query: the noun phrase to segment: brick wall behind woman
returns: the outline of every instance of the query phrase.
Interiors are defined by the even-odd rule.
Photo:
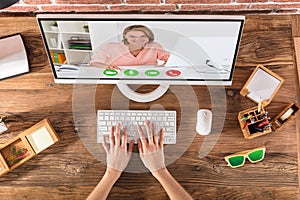
[[[206,14],[293,14],[300,13],[300,0],[21,0],[18,3],[8,8],[1,10],[0,12],[17,12],[40,13],[58,12],[67,13],[65,12],[111,13],[129,12],[138,13],[183,13]]]

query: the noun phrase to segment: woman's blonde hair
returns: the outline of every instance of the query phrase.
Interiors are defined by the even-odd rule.
[[[147,27],[143,25],[133,25],[126,27],[123,31],[123,39],[122,41],[126,44],[128,44],[127,39],[126,41],[125,35],[130,31],[141,31],[148,37],[149,41],[150,42],[154,41],[154,35],[152,31]]]

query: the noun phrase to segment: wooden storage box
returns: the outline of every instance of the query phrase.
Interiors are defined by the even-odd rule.
[[[262,131],[253,133],[253,127],[261,122],[261,119],[256,118],[260,116],[257,112],[258,112],[258,107],[261,107],[261,112],[267,113],[264,109],[265,106],[269,105],[283,83],[284,79],[262,65],[258,65],[252,73],[244,85],[240,92],[241,95],[246,97],[258,104],[259,106],[252,108],[239,112],[238,116],[238,120],[242,130],[243,134],[246,139],[250,139],[267,134],[272,132],[272,128],[268,127]],[[249,114],[251,113],[255,113],[252,119],[256,122],[250,123],[252,124],[247,126],[245,121],[241,120],[245,114]],[[272,126],[272,122],[268,122],[268,126]]]
[[[260,112],[258,112],[258,107],[254,107],[246,110],[244,110],[238,113],[238,120],[245,139],[250,139],[267,134],[272,132],[272,131],[271,127],[265,127],[267,128],[262,130],[264,131],[257,131],[257,130],[261,129],[259,125],[264,123],[268,123],[269,125],[269,121],[267,117],[267,112],[263,109],[265,108],[261,108]],[[264,120],[268,120],[268,122],[267,122]],[[254,132],[255,129],[257,132]]]
[[[280,130],[283,126],[287,124],[290,120],[296,117],[296,116],[299,112],[299,105],[294,102],[292,102],[289,104],[271,121],[272,127],[273,130],[276,131]]]
[[[3,145],[0,149],[0,176],[5,174],[11,171],[15,168],[21,165],[34,156],[47,148],[58,141],[60,139],[51,125],[49,119],[44,119],[30,128],[26,130],[14,138]]]

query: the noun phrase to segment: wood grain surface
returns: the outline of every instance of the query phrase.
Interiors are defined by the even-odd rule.
[[[95,120],[97,109],[164,109],[177,111],[178,143],[170,149],[166,159],[172,160],[179,151],[183,151],[181,155],[168,165],[168,169],[183,187],[196,199],[299,199],[298,158],[298,139],[299,130],[294,119],[279,131],[249,140],[244,139],[237,120],[238,112],[257,105],[239,94],[241,88],[257,65],[262,64],[286,80],[270,104],[265,108],[272,119],[291,101],[299,101],[299,91],[297,69],[295,64],[292,33],[293,17],[287,15],[273,16],[247,16],[232,85],[225,88],[201,86],[172,86],[162,98],[148,103],[138,103],[130,101],[123,96],[114,85],[85,85],[55,84],[35,18],[29,16],[1,17],[0,26],[0,36],[22,32],[30,61],[30,73],[10,79],[0,81],[0,115],[7,115],[9,130],[0,136],[0,145],[46,117],[51,121],[60,138],[59,142],[45,150],[11,172],[0,178],[0,199],[85,199],[97,184],[104,173],[106,166],[101,160],[104,156],[95,142]],[[140,173],[124,172],[111,191],[108,199],[168,199],[166,193],[157,181],[147,172]],[[240,151],[258,147],[264,145],[267,149],[265,159],[257,164],[250,164],[247,160],[243,167],[235,169],[229,168],[224,160],[224,156]],[[214,110],[213,132],[206,138],[195,133],[197,108],[208,108]],[[155,86],[139,87],[140,92],[151,91]],[[186,146],[186,141],[191,143]]]

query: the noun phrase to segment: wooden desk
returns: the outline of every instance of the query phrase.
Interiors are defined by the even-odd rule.
[[[185,104],[181,106],[172,91],[176,91],[177,95],[184,96],[187,90],[187,86],[171,86],[171,90],[159,100],[142,104],[128,101],[116,90],[114,85],[99,85],[96,90],[95,101],[95,109],[112,109],[111,96],[115,95],[121,98],[114,100],[114,108],[147,109],[161,104],[166,110],[173,109],[178,111],[178,126],[189,136],[195,137],[191,144],[181,157],[169,165],[168,169],[189,193],[196,199],[297,199],[299,195],[298,164],[298,148],[297,144],[299,129],[294,120],[278,132],[250,140],[244,139],[237,120],[237,114],[241,110],[256,106],[252,101],[239,95],[240,90],[257,64],[262,64],[284,78],[285,82],[269,106],[265,107],[273,118],[289,103],[294,100],[299,101],[299,91],[296,65],[294,64],[292,33],[292,16],[247,16],[244,32],[234,75],[233,85],[225,89],[227,101],[211,102],[209,94],[216,95],[225,90],[217,88],[210,90],[205,86],[192,86],[199,105],[190,105],[189,100],[185,100]],[[0,23],[0,36],[19,32],[23,33],[31,66],[31,73],[0,82],[0,115],[8,115],[9,131],[0,136],[0,143],[3,143],[46,117],[50,119],[61,139],[60,141],[13,171],[0,178],[0,197],[7,199],[85,199],[96,185],[104,173],[105,165],[89,153],[80,139],[75,129],[75,123],[84,124],[84,122],[73,120],[72,99],[73,85],[54,84],[51,72],[43,46],[41,37],[34,17],[19,17],[14,18],[3,16]],[[113,188],[108,199],[167,199],[166,193],[157,181],[148,173],[124,173]],[[208,155],[201,159],[197,156],[205,138],[195,134],[196,108],[211,108],[211,104],[218,108],[222,109],[222,104],[226,106],[226,118],[220,138],[216,138],[216,127],[210,137],[210,142],[217,141]],[[267,147],[265,159],[257,164],[246,163],[244,167],[235,169],[226,166],[223,156],[242,150],[254,148],[263,145]],[[95,134],[95,127],[91,126],[90,134]],[[189,113],[180,113],[183,109]],[[148,91],[151,87],[141,89]]]

